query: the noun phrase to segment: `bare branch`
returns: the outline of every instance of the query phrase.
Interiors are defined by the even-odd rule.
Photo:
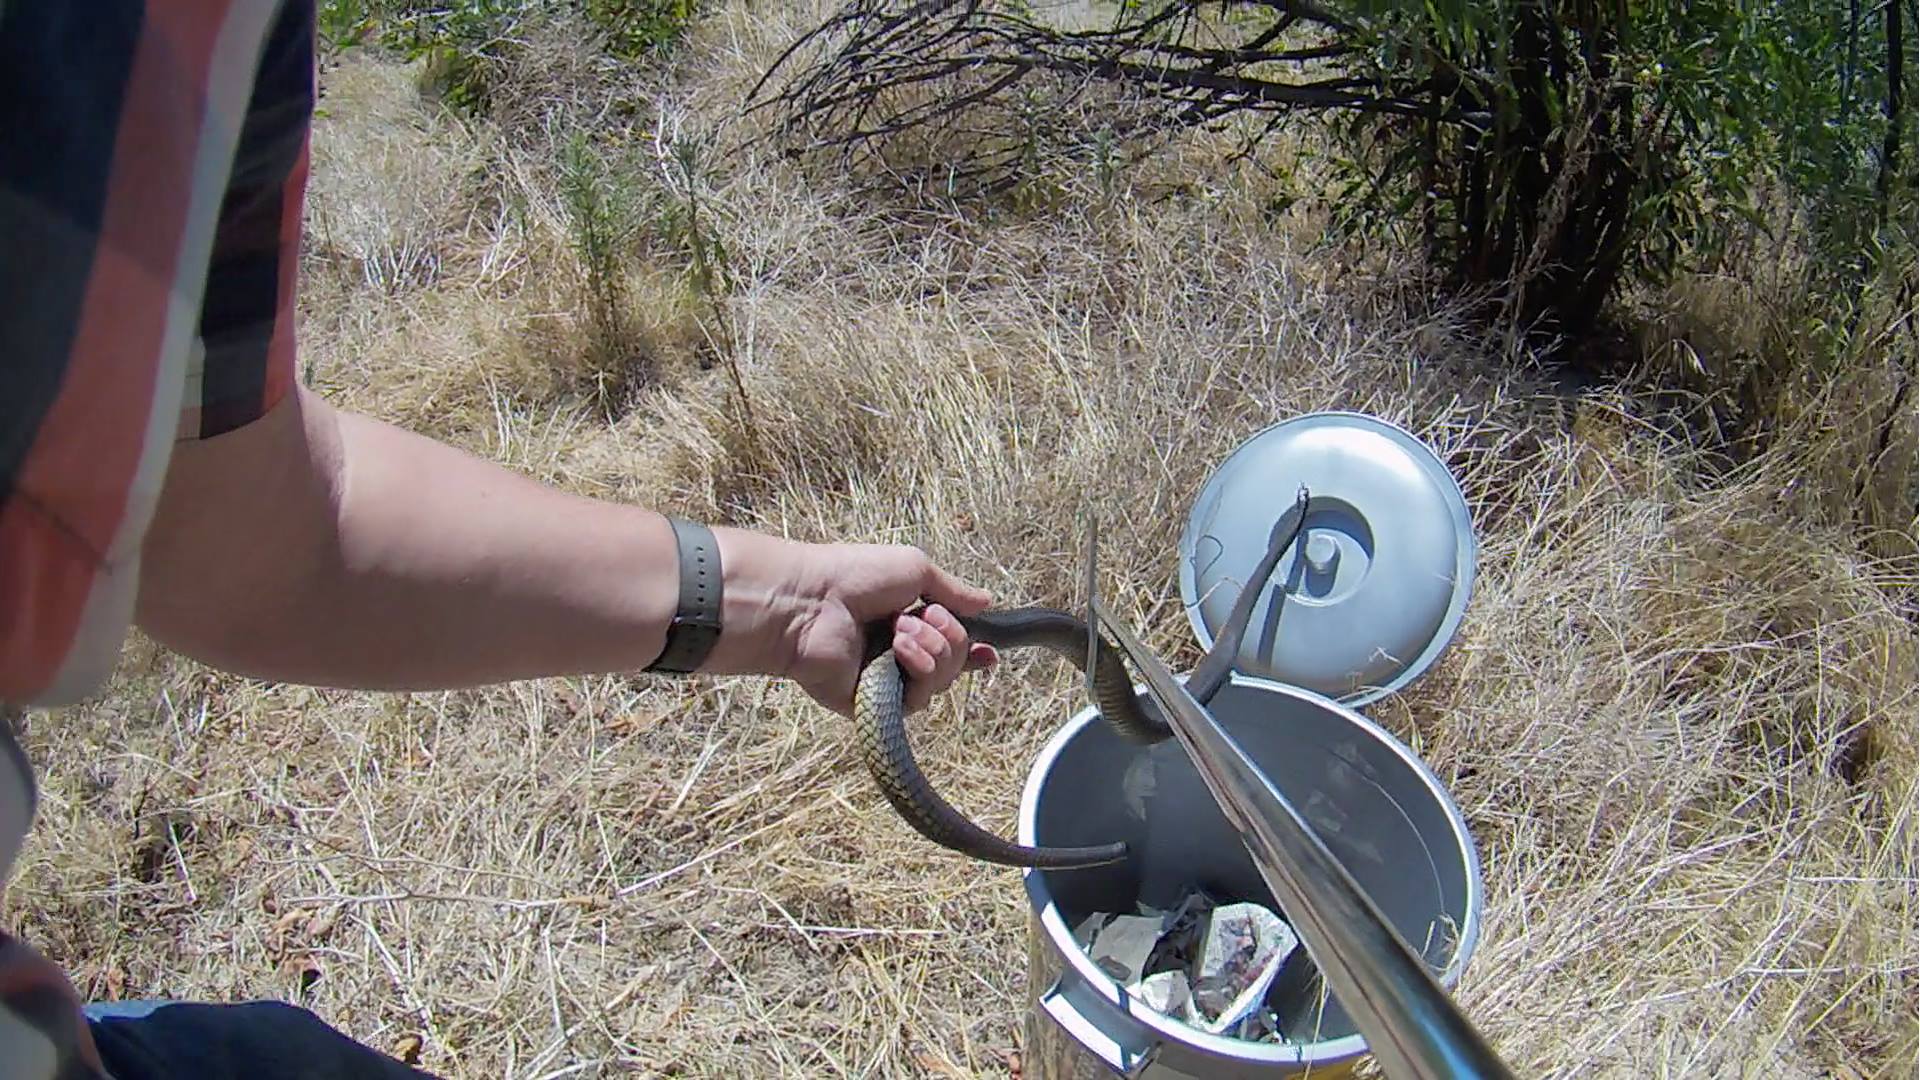
[[[748,109],[777,108],[776,134],[798,150],[845,149],[918,129],[934,140],[957,135],[947,125],[967,111],[998,110],[998,123],[973,125],[986,131],[937,167],[945,174],[996,184],[998,171],[1018,168],[1027,155],[1004,150],[1058,124],[1075,100],[1105,89],[1129,108],[1101,108],[1102,128],[1134,136],[1216,123],[1236,113],[1342,110],[1459,121],[1460,108],[1430,86],[1394,86],[1339,70],[1338,62],[1359,52],[1354,27],[1315,4],[1285,0],[1222,0],[1216,11],[1245,18],[1215,19],[1213,5],[1173,1],[1121,18],[1111,27],[1070,31],[1042,24],[992,0],[900,2],[896,0],[853,0],[780,56],[749,95]],[[764,96],[777,70],[796,64],[805,47],[818,50],[781,88]],[[1030,92],[1015,87],[1040,76],[1048,106],[1021,108]]]

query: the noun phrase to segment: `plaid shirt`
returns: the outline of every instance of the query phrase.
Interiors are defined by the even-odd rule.
[[[0,886],[11,873],[34,809],[33,773],[15,738],[20,707],[68,704],[98,689],[110,672],[131,619],[142,544],[176,441],[216,437],[257,418],[288,394],[294,381],[293,298],[314,88],[312,0],[0,0]],[[0,931],[0,1079],[47,1080],[105,1076],[69,981],[25,943]]]

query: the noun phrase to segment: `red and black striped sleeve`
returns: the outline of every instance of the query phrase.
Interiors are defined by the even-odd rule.
[[[265,42],[223,200],[206,277],[199,332],[205,350],[197,387],[191,381],[181,437],[214,437],[257,419],[285,396],[295,380],[295,296],[315,88],[313,7],[309,0],[285,5]]]
[[[293,303],[314,85],[311,0],[0,0],[0,883],[9,874],[33,811],[33,780],[7,719],[21,705],[65,704],[97,690],[116,659],[131,616],[143,543],[176,441],[220,436],[259,418],[295,385]],[[0,1062],[44,1080],[98,1076],[100,1065],[71,988],[55,967],[17,940],[0,933]]]

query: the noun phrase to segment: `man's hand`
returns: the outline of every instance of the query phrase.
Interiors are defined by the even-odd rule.
[[[800,546],[794,556],[792,586],[798,603],[797,618],[791,625],[791,659],[784,671],[818,701],[844,715],[850,715],[868,626],[893,616],[892,648],[907,676],[905,707],[911,712],[925,708],[935,694],[946,690],[964,670],[988,667],[998,659],[990,645],[970,643],[954,613],[971,615],[986,609],[991,597],[983,590],[961,582],[937,566],[922,550],[908,546],[832,544]],[[927,606],[913,614],[899,614],[924,600]]]
[[[881,620],[893,619],[893,648],[907,675],[906,708],[917,712],[968,668],[986,667],[997,660],[993,648],[983,644],[970,646],[954,613],[971,614],[984,610],[991,599],[985,591],[958,581],[917,548],[903,545],[816,544],[792,542],[747,530],[716,528],[724,577],[722,633],[704,670],[719,673],[756,673],[791,677],[817,701],[843,715],[850,715],[868,628]],[[924,600],[928,603],[915,614],[903,614]]]

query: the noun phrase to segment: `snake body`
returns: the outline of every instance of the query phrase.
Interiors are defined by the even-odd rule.
[[[856,687],[854,709],[862,760],[888,801],[911,826],[933,842],[981,860],[1006,865],[1055,869],[1102,865],[1126,858],[1125,843],[1079,847],[1030,847],[1010,843],[976,826],[935,792],[914,759],[904,724],[904,677],[891,648],[891,620],[869,628],[865,662]],[[1039,647],[1052,651],[1086,672],[1090,631],[1087,622],[1056,608],[1029,607],[958,617],[971,640],[1001,647]],[[1151,745],[1173,736],[1166,720],[1147,711],[1134,691],[1117,650],[1102,635],[1090,682],[1097,710],[1117,734],[1134,744]],[[1218,637],[1187,683],[1188,691],[1203,705],[1228,681],[1260,587],[1243,587]],[[1257,583],[1269,581],[1284,553],[1295,544],[1306,525],[1311,493],[1302,484],[1290,509],[1278,517],[1269,534],[1267,552],[1247,580]]]
[[[904,726],[904,678],[891,649],[891,627],[876,631],[872,640],[885,646],[871,648],[855,692],[855,718],[862,761],[891,805],[917,831],[934,842],[977,859],[1003,865],[1057,869],[1099,865],[1119,861],[1128,854],[1125,843],[1079,847],[1033,847],[1014,844],[978,827],[938,795],[917,765]],[[1089,629],[1085,621],[1057,609],[1030,607],[957,617],[971,640],[1004,648],[1035,647],[1048,649],[1085,672]],[[1122,738],[1147,746],[1172,736],[1172,728],[1141,705],[1118,653],[1103,636],[1092,673],[1092,695],[1102,717]]]

